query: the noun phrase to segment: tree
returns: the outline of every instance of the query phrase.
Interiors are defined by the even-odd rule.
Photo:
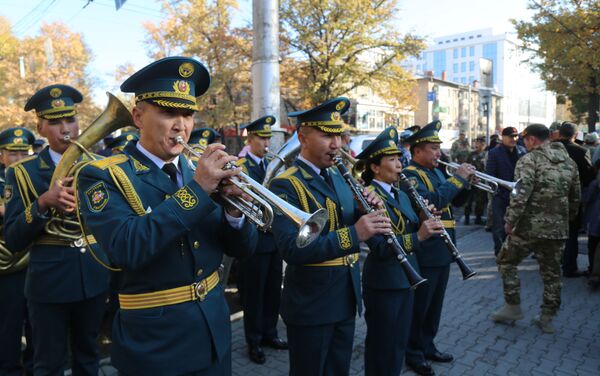
[[[101,111],[91,102],[90,91],[92,80],[85,71],[91,59],[91,53],[83,41],[81,35],[70,31],[66,25],[60,22],[42,25],[39,35],[20,40],[10,33],[10,26],[8,22],[0,20],[0,38],[6,39],[6,43],[0,43],[2,51],[0,63],[0,125],[2,129],[19,125],[24,125],[34,130],[36,129],[36,118],[34,112],[24,112],[23,107],[30,96],[43,87],[52,84],[60,83],[70,85],[81,91],[85,100],[77,106],[80,124],[83,130]]]
[[[390,103],[399,106],[406,104],[412,83],[408,75],[401,66],[401,62],[408,56],[417,55],[424,46],[422,39],[408,33],[404,36],[397,32],[394,23],[398,0],[358,0],[349,2],[340,0],[282,0],[280,18],[285,38],[290,47],[290,54],[285,58],[292,59],[299,56],[298,62],[305,76],[304,86],[299,99],[315,105],[333,97],[344,95],[361,86],[368,86]]]
[[[530,0],[529,8],[536,11],[531,22],[513,21],[524,49],[535,52],[529,62],[540,72],[548,90],[567,96],[574,102],[572,109],[577,117],[583,117],[583,108],[587,109],[587,120],[589,132],[594,131],[600,108],[600,32],[600,8],[597,0]]]
[[[189,56],[197,56],[207,67],[211,76],[211,86],[208,92],[199,100],[200,116],[208,125],[217,128],[229,125],[239,125],[248,121],[251,115],[251,81],[250,76],[252,56],[252,36],[249,28],[234,28],[231,24],[231,12],[237,8],[237,0],[183,0],[177,2],[163,1],[162,10],[166,15],[159,24],[146,23],[145,27],[148,32],[147,44],[150,48],[150,56],[155,59],[178,54]]]

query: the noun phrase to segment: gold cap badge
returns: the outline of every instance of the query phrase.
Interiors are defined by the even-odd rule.
[[[14,135],[18,137],[18,136],[22,136],[23,135],[23,131],[20,129],[18,129],[14,131]]]
[[[178,70],[181,77],[186,78],[190,77],[194,72],[194,68],[193,64],[187,62],[180,65]]]
[[[54,88],[50,90],[50,94],[53,98],[57,98],[62,94],[62,90],[59,88]]]

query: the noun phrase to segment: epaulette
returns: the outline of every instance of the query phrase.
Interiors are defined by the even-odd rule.
[[[240,167],[241,166],[245,163],[246,159],[245,157],[239,159],[235,162],[236,166]]]
[[[8,168],[5,169],[17,167],[16,166],[33,160],[39,157],[37,156],[39,155],[34,155],[22,159],[13,163],[6,167]]]
[[[282,173],[276,176],[274,179],[285,179],[294,174],[298,171],[298,167],[296,166],[292,166]]]
[[[128,156],[124,154],[119,154],[110,157],[94,161],[88,164],[91,166],[93,166],[99,169],[105,170],[107,168],[114,165],[120,164],[129,160]]]
[[[413,165],[409,165],[411,166],[408,166],[404,169],[407,170],[411,171],[415,171],[418,169]]]

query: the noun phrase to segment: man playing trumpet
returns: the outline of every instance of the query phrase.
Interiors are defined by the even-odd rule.
[[[178,136],[188,141],[193,127],[193,113],[199,109],[195,98],[208,90],[210,80],[208,70],[194,58],[170,57],[152,63],[134,74],[121,85],[121,91],[135,93],[136,104],[132,112],[134,124],[140,129],[140,140],[127,145],[122,154],[92,163],[82,169],[77,180],[81,219],[88,230],[93,233],[113,264],[122,269],[118,291],[120,305],[113,327],[112,362],[122,375],[231,375],[231,336],[229,312],[218,272],[224,251],[233,256],[247,255],[256,247],[256,230],[236,208],[219,206],[210,196],[218,189],[222,195],[241,196],[240,190],[222,184],[239,173],[240,169],[222,169],[226,164],[237,159],[225,153],[223,144],[208,145],[197,163],[195,173],[182,153],[184,146],[177,141]]]

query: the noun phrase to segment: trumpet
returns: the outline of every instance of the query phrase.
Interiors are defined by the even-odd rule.
[[[296,208],[280,198],[256,181],[241,171],[240,174],[232,178],[231,182],[246,194],[252,198],[252,201],[248,201],[238,198],[231,198],[224,195],[222,197],[225,201],[239,210],[262,231],[270,230],[274,216],[273,208],[284,215],[289,219],[298,227],[299,231],[296,241],[296,247],[301,248],[306,247],[319,236],[328,220],[328,215],[325,209],[322,208],[311,214]],[[206,148],[204,146],[200,146],[201,153],[186,143],[181,136],[177,136],[175,141],[180,144],[191,154],[200,159]],[[236,165],[228,162],[223,168],[227,170],[236,169]]]
[[[427,280],[420,276],[419,274],[408,261],[407,254],[394,234],[386,234],[384,237],[386,242],[395,254],[396,258],[400,263],[400,265],[410,285],[410,289],[416,289],[418,285],[427,281]],[[334,160],[334,164],[341,174],[364,210],[368,213],[378,210],[370,205],[367,201],[363,194],[363,188],[352,176],[346,167],[342,157],[336,157]]]
[[[510,191],[511,198],[517,196],[521,188],[521,183],[520,179],[515,182],[511,182],[493,177],[478,171],[475,171],[474,176],[478,178],[480,181],[472,185],[477,188],[492,194],[496,194],[500,186]],[[437,162],[446,166],[446,171],[448,175],[453,176],[455,171],[460,167],[460,164],[452,162],[445,162],[438,159]]]

